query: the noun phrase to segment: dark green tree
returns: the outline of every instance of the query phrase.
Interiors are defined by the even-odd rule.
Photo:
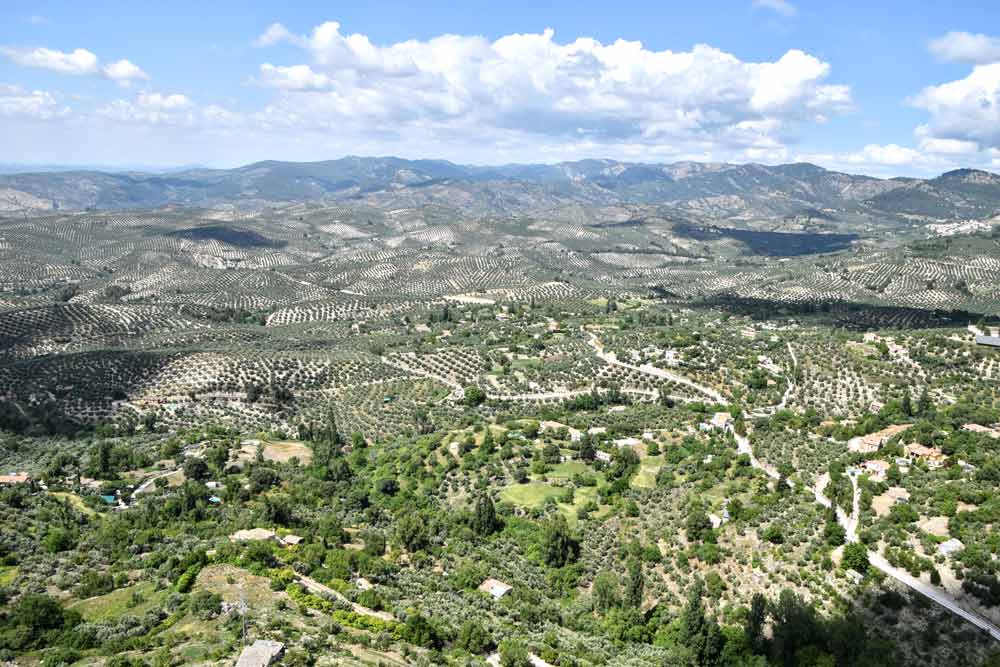
[[[477,535],[485,537],[497,531],[500,527],[500,523],[497,517],[495,507],[491,498],[488,495],[484,494],[477,499],[472,519],[472,529]]]

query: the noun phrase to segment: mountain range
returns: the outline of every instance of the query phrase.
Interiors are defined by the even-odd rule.
[[[21,211],[151,208],[167,206],[256,209],[306,201],[359,202],[380,207],[443,205],[471,215],[529,215],[568,204],[603,206],[629,204],[666,205],[691,215],[715,219],[832,218],[903,222],[935,222],[991,218],[1000,212],[1000,175],[968,168],[951,171],[932,179],[899,178],[881,179],[832,171],[807,163],[777,165],[680,162],[668,164],[633,163],[596,159],[550,164],[515,164],[491,167],[462,165],[440,160],[409,160],[392,157],[346,157],[341,159],[315,162],[264,161],[232,169],[190,168],[169,173],[92,171],[84,170],[0,174],[0,210]]]

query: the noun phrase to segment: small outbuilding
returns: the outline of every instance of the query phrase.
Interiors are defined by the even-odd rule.
[[[248,529],[238,530],[229,536],[230,542],[263,541],[273,540],[277,539],[276,533],[270,530],[261,528]]]
[[[942,543],[938,546],[938,552],[944,556],[949,556],[964,549],[964,543],[956,538],[952,538]]]
[[[488,578],[481,583],[477,590],[488,593],[495,599],[499,599],[503,597],[511,591],[513,587],[499,580],[492,578]]]
[[[257,640],[251,645],[244,648],[236,663],[236,667],[268,667],[276,660],[281,657],[284,650],[284,643],[269,640]]]

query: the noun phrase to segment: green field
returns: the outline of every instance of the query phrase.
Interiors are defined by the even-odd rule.
[[[87,622],[98,622],[117,618],[126,614],[139,615],[161,604],[167,593],[166,590],[155,591],[154,584],[147,582],[115,590],[105,595],[93,597],[73,603],[69,607],[79,612]],[[132,604],[134,594],[138,595],[138,604]]]
[[[662,455],[645,457],[641,460],[640,467],[631,481],[632,488],[649,489],[654,488],[656,484],[656,476],[659,470],[663,466],[664,459]]]

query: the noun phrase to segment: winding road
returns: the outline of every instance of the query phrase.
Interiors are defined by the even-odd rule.
[[[891,565],[879,552],[868,550],[869,565],[940,605],[948,611],[986,632],[996,641],[1000,641],[1000,627],[976,612],[964,608],[955,597],[941,588],[922,581],[904,570]],[[838,521],[844,528],[846,540],[850,542],[858,542],[858,523],[860,515],[860,491],[855,476],[849,476],[853,488],[852,511],[850,515],[839,507],[835,508]],[[735,439],[739,453],[748,455],[752,466],[761,470],[774,479],[781,478],[776,468],[762,462],[753,455],[752,446],[748,437],[739,435],[730,425],[729,430]],[[829,482],[828,476],[824,474],[810,490],[817,503],[827,508],[832,507],[832,502],[823,492]],[[794,483],[788,480],[788,485],[794,489]],[[788,395],[787,391],[782,400],[783,405]],[[796,358],[789,347],[793,360]],[[789,378],[790,388],[794,385]]]

